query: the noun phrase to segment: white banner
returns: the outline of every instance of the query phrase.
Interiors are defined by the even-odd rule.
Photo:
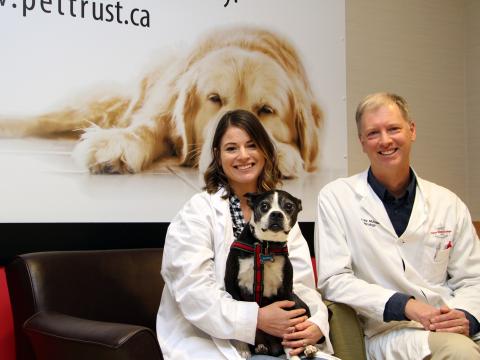
[[[337,0],[148,0],[99,1],[74,0],[0,0],[0,161],[1,167],[0,196],[0,222],[169,222],[186,200],[204,186],[196,163],[202,160],[202,146],[210,125],[226,109],[243,108],[255,112],[273,137],[283,157],[282,170],[292,179],[284,180],[284,188],[304,201],[300,221],[314,221],[316,194],[326,182],[347,174],[345,35],[345,3]],[[77,139],[88,127],[84,141]]]

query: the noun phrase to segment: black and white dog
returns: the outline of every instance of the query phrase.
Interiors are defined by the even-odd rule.
[[[293,268],[288,256],[287,238],[290,231],[296,222],[298,213],[302,209],[300,200],[285,191],[274,190],[268,192],[256,194],[248,193],[244,195],[253,212],[250,220],[238,238],[232,245],[227,259],[225,279],[225,287],[234,299],[245,301],[255,301],[262,307],[281,300],[291,300],[296,302],[295,308],[305,308],[307,311],[306,315],[311,316],[306,304],[293,293]],[[289,352],[281,344],[282,339],[278,338],[257,330],[255,346],[251,348],[246,343],[234,342],[237,349],[242,357],[248,358],[251,353],[278,356]],[[317,350],[316,346],[308,346],[304,353],[309,357],[313,357]]]

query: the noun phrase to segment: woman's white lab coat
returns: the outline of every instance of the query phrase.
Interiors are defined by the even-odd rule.
[[[459,308],[467,311],[480,320],[480,244],[467,209],[463,202],[451,191],[417,177],[417,189],[413,208],[407,228],[401,236],[397,236],[382,202],[367,183],[367,171],[349,178],[337,179],[323,188],[319,194],[315,245],[320,289],[327,299],[351,305],[361,315],[367,336],[371,337],[379,333],[375,341],[384,336],[384,343],[379,342],[378,348],[386,348],[390,337],[385,331],[395,328],[420,327],[416,322],[399,321],[383,322],[383,314],[386,303],[395,292],[400,292],[437,307],[445,304],[452,308]],[[396,339],[392,349],[386,351],[386,358],[400,358],[396,350],[414,347],[412,358],[420,359],[429,354],[428,336],[423,333],[421,341],[413,342],[409,335],[416,333],[412,329],[403,331],[405,336]]]
[[[162,270],[165,285],[157,318],[157,335],[165,360],[198,359],[241,359],[228,339],[235,339],[253,344],[255,339],[258,305],[254,302],[235,301],[224,289],[224,277],[226,261],[230,246],[234,239],[228,200],[222,199],[223,189],[215,194],[199,193],[191,198],[170,224],[165,241]],[[325,352],[332,353],[331,343],[328,337],[329,329],[327,310],[314,286],[314,279],[308,246],[297,224],[289,233],[288,248],[294,271],[294,291],[310,308],[312,314],[311,321],[318,325],[327,338],[324,344]]]

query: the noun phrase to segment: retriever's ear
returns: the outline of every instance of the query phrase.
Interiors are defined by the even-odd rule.
[[[313,98],[313,95],[299,87],[296,87],[296,91],[292,91],[291,95],[293,107],[294,123],[297,134],[297,145],[300,151],[301,156],[304,161],[305,170],[310,172],[315,170],[317,166],[319,151],[319,139],[323,116],[320,107]]]
[[[173,111],[173,121],[180,136],[183,143],[181,153],[178,154],[182,165],[191,166],[197,166],[198,162],[199,148],[198,140],[195,131],[195,124],[194,122],[199,106],[196,83],[192,72],[186,71],[178,80],[175,87],[177,95]]]

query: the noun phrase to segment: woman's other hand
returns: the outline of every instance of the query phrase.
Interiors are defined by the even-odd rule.
[[[295,302],[287,300],[283,301],[278,301],[267,306],[260,308],[258,312],[257,323],[257,328],[271,335],[282,338],[285,334],[295,330],[295,326],[304,322],[307,320],[307,316],[304,316],[306,309],[299,309],[287,310],[295,305]]]
[[[304,352],[306,346],[311,345],[317,344],[324,335],[318,326],[307,320],[303,322],[296,325],[294,331],[290,333],[284,334],[282,344],[284,346],[293,349],[289,352],[291,356],[298,355]]]

